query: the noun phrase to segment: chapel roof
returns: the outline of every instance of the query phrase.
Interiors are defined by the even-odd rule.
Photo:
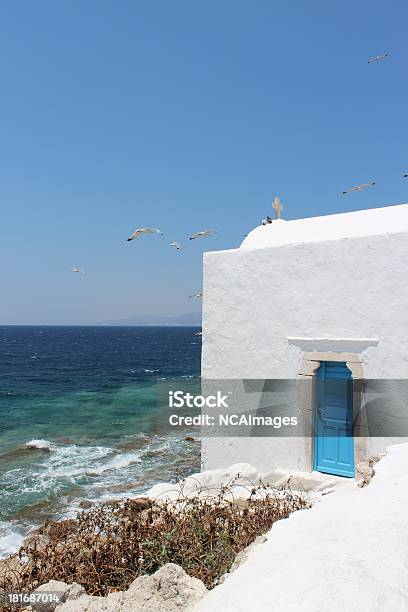
[[[347,238],[362,237],[394,233],[408,232],[408,204],[401,204],[351,212],[286,221],[282,219],[276,219],[272,223],[258,226],[247,235],[240,246],[241,249],[258,249],[268,247],[277,247],[285,245],[327,241]]]

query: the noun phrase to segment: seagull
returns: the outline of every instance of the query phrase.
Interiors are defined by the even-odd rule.
[[[343,191],[342,194],[345,194],[357,191],[360,192],[361,192],[365,189],[376,184],[375,182],[371,182],[371,183],[356,185],[352,187],[347,190]]]
[[[143,234],[151,234],[156,233],[160,235],[164,235],[163,234],[160,229],[154,228],[140,228],[136,230],[135,230],[127,240],[128,241],[130,241],[138,237]]]
[[[181,245],[176,241],[172,241],[169,245],[175,247],[177,251],[181,249]]]
[[[189,238],[191,240],[201,237],[206,237],[210,236],[215,232],[212,230],[202,230],[204,231],[199,231],[191,235]]]
[[[80,269],[81,268],[72,267],[72,272],[77,273],[87,274],[86,273],[85,271]]]
[[[196,336],[202,336],[202,331],[200,331],[194,334]]]
[[[406,174],[403,174],[403,178],[408,178],[408,173],[404,173]]]
[[[378,55],[373,57],[368,60],[368,63],[379,63],[379,62],[384,60],[388,55],[388,53],[386,53],[382,55]]]
[[[271,217],[267,216],[266,219],[262,220],[262,225],[264,225],[264,226],[268,224],[271,224],[273,221]]]
[[[201,293],[198,293],[194,294],[189,296],[188,295],[189,299],[194,298],[201,298],[203,294]]]

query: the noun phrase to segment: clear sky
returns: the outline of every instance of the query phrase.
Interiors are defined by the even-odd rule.
[[[202,250],[232,248],[271,211],[273,196],[280,195],[288,219],[408,202],[408,181],[400,176],[408,170],[407,141],[408,46],[407,41],[408,6],[405,0],[282,1],[102,0],[5,0],[0,6],[0,216],[1,324],[78,324],[143,314],[180,314],[200,307],[186,296],[201,289]],[[135,228],[146,226],[160,226],[166,237],[146,236],[127,244],[125,239]],[[365,192],[341,196],[341,191],[354,184],[373,180],[378,184]],[[210,228],[219,232],[212,238],[184,242],[193,231]],[[368,57],[388,52],[390,56],[380,64],[367,64]],[[174,239],[186,244],[179,254],[168,245]],[[71,265],[86,269],[87,276],[70,273]]]

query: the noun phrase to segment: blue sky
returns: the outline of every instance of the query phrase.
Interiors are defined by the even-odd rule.
[[[1,222],[0,259],[1,279],[0,324],[79,324],[149,313],[178,315],[200,307],[186,296],[200,289],[202,250],[233,248],[270,210],[274,195],[281,196],[286,219],[408,202],[408,182],[400,177],[408,171],[407,140],[407,37],[408,5],[402,1],[294,1],[290,2],[223,0],[206,2],[113,0],[7,1],[0,6],[0,192]],[[188,243],[180,254],[167,245],[173,239],[183,242],[193,231],[216,228],[217,236]],[[159,226],[166,237],[147,236],[126,244],[126,236],[140,226]],[[367,192],[340,196],[341,191],[353,184],[372,180],[378,184]],[[381,64],[367,64],[368,57],[386,52],[391,55]],[[85,268],[87,276],[70,273],[71,265]]]

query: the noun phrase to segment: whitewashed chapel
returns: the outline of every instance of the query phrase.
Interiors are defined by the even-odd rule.
[[[325,444],[323,433],[338,421],[352,421],[363,400],[361,389],[334,401],[316,393],[316,380],[336,378],[408,380],[408,204],[341,214],[287,221],[280,218],[280,205],[276,206],[278,218],[251,231],[238,249],[204,253],[203,345],[202,372],[203,379],[296,379],[309,381],[300,406],[310,417],[310,435],[295,437],[203,438],[202,458],[205,469],[222,467],[243,461],[251,463],[262,473],[276,469],[308,471],[314,470],[353,478],[356,464],[379,452],[396,440],[381,435],[381,426],[373,438],[363,419],[359,423],[360,430],[348,438],[333,437]],[[407,422],[408,406],[401,404],[398,410],[384,402],[377,406],[376,419],[396,419],[397,424]]]

